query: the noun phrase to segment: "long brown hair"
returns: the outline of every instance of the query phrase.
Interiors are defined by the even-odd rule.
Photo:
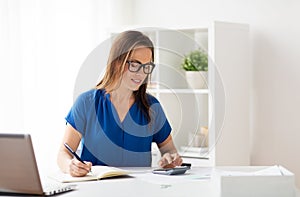
[[[152,53],[152,61],[154,61],[154,47],[152,41],[147,36],[142,33],[138,31],[126,31],[119,34],[115,39],[112,45],[109,56],[106,69],[104,76],[101,80],[96,86],[96,89],[105,89],[106,93],[110,93],[114,90],[118,88],[121,82],[125,68],[127,59],[131,56],[133,50],[137,48],[149,48]],[[138,105],[146,115],[148,122],[152,121],[151,120],[149,103],[146,95],[147,83],[150,76],[148,75],[145,80],[143,84],[139,88],[139,89],[133,92],[135,100],[138,104]]]

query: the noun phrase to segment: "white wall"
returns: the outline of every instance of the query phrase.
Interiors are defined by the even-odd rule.
[[[42,173],[56,168],[56,157],[59,145],[61,142],[65,127],[65,117],[73,102],[73,94],[76,77],[82,64],[91,51],[104,40],[108,38],[107,29],[111,24],[110,5],[107,0],[99,2],[94,0],[83,1],[77,0],[50,1],[30,0],[17,0],[13,1],[7,0],[0,0],[0,7],[0,86],[1,90],[0,105],[0,132],[31,133],[38,163]]]
[[[19,33],[19,26],[15,22],[19,16],[18,10],[14,10],[9,13],[7,2],[0,1],[0,24],[8,23],[9,20],[10,25],[5,28],[1,24],[0,29],[0,38],[1,42],[0,47],[0,97],[0,126],[1,130],[11,132],[23,128],[23,104],[21,99],[22,95],[21,82],[21,62],[20,58],[13,58],[16,56],[20,56],[20,40],[18,35]]]
[[[299,75],[300,71],[299,61],[300,41],[299,37],[300,33],[300,25],[297,21],[300,16],[300,2],[296,0],[262,0],[213,0],[209,1],[199,0],[188,0],[182,1],[166,0],[162,1],[158,0],[135,0],[135,9],[134,25],[151,26],[161,26],[165,27],[174,26],[203,26],[214,20],[243,23],[250,24],[253,61],[253,78],[252,89],[249,90],[252,97],[251,114],[252,146],[251,163],[254,165],[265,165],[280,164],[286,167],[297,175],[297,185],[300,186],[300,156],[299,158],[300,145],[299,141],[300,137],[299,110],[300,112],[300,79]],[[151,9],[155,5],[155,11]]]

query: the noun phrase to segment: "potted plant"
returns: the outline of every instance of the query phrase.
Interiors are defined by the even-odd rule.
[[[196,89],[202,88],[206,88],[207,86],[207,81],[208,61],[208,57],[207,53],[203,50],[202,49],[199,49],[192,51],[188,54],[184,56],[181,66],[185,71],[186,79],[190,87]]]

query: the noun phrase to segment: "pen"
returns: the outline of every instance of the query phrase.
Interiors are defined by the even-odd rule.
[[[78,160],[84,164],[87,164],[75,153],[77,152],[74,152],[70,146],[66,143],[64,143],[64,145],[71,154]]]

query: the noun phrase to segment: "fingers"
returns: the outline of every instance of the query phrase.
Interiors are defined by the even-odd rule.
[[[84,176],[88,173],[90,172],[92,164],[91,162],[86,162],[86,164],[84,164],[76,159],[75,158],[71,160],[69,166],[69,174],[72,176],[77,177]]]
[[[183,161],[181,157],[178,153],[173,153],[175,154],[173,158],[174,158],[173,161],[173,163],[177,166],[183,165],[182,164]]]
[[[162,156],[162,157],[158,164],[160,167],[167,168],[172,168],[176,166],[180,166],[182,163],[182,159],[178,153],[172,153],[174,154],[166,153]]]

